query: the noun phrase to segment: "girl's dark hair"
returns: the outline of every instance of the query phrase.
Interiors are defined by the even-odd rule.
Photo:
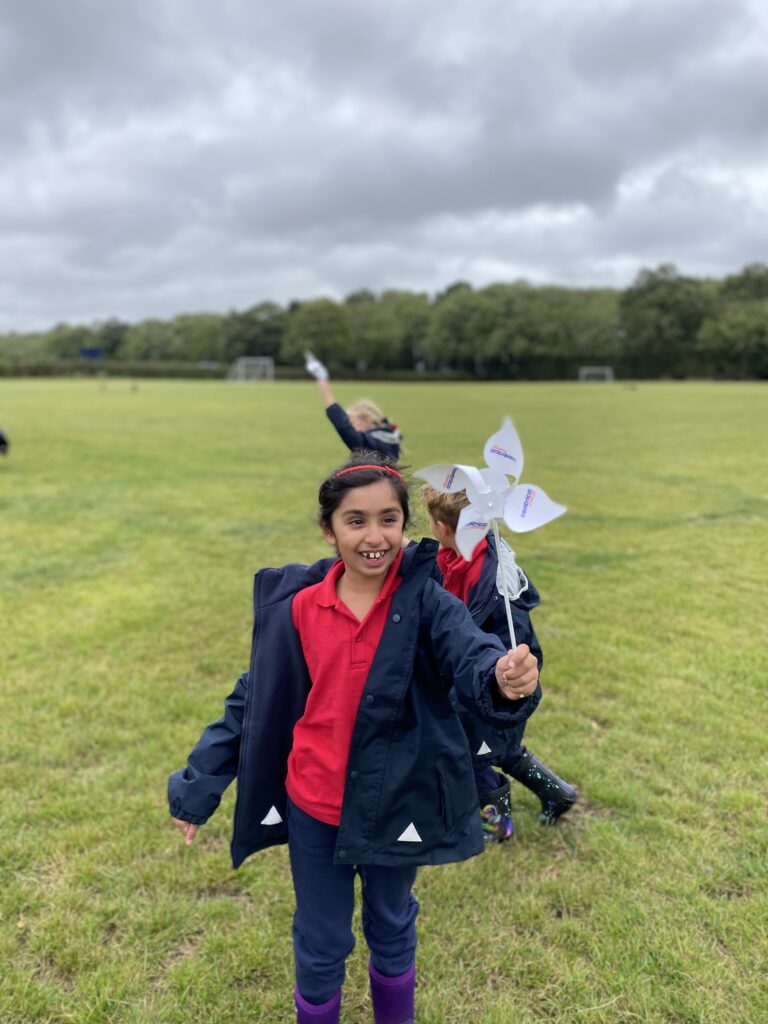
[[[404,517],[404,528],[409,523],[409,498],[408,483],[394,460],[375,450],[355,450],[347,463],[337,467],[321,485],[318,496],[319,506],[318,521],[321,527],[330,529],[332,514],[338,507],[348,491],[385,480],[390,484],[401,506]]]

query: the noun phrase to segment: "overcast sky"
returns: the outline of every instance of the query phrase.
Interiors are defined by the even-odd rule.
[[[435,291],[460,278],[480,285],[517,278],[574,285],[627,285],[641,267],[672,261],[687,274],[721,276],[768,257],[768,18],[763,0],[387,0],[215,0],[0,0],[0,331],[117,317],[131,321],[183,312],[241,309],[266,299],[340,297],[360,287]]]

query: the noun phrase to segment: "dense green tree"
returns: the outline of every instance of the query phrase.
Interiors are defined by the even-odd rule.
[[[96,324],[94,330],[97,340],[98,347],[102,349],[105,357],[113,357],[117,355],[130,329],[130,325],[114,318]]]
[[[472,285],[465,281],[459,280],[447,286],[445,289],[440,292],[436,293],[435,300],[435,304],[439,304],[444,299],[460,291],[472,291]]]
[[[494,305],[487,295],[462,287],[455,287],[436,304],[424,342],[424,351],[430,365],[437,367],[448,367],[476,373],[479,377],[485,375],[488,339],[494,330]]]
[[[381,300],[382,306],[390,310],[397,322],[400,338],[400,349],[396,364],[400,367],[409,368],[420,364],[425,358],[424,345],[432,313],[432,308],[427,294],[390,290],[383,293]]]
[[[32,360],[41,360],[50,357],[50,351],[48,345],[48,335],[40,333],[34,333],[24,334],[14,332],[0,336],[0,363],[7,363],[24,362]]]
[[[61,322],[53,328],[47,335],[46,346],[49,352],[57,358],[69,359],[78,358],[81,349],[98,347],[98,336],[92,329],[83,325],[69,325]]]
[[[489,375],[495,377],[511,377],[526,376],[530,374],[532,361],[536,350],[536,334],[533,311],[535,299],[535,289],[524,281],[513,285],[494,284],[484,290],[485,297],[493,306],[493,329],[486,341],[484,355]]]
[[[697,349],[707,373],[732,378],[752,379],[768,379],[768,299],[756,301],[729,302],[703,323],[698,336]]]
[[[355,297],[346,301],[347,319],[356,367],[360,370],[371,368],[391,367],[396,365],[401,347],[401,335],[397,319],[389,307],[358,292]]]
[[[119,354],[121,358],[131,361],[154,360],[168,360],[172,358],[174,335],[173,328],[169,322],[151,318],[132,325],[129,329],[120,347]]]
[[[716,374],[741,378],[766,377],[766,321],[768,317],[768,264],[753,263],[720,282],[686,277],[669,264],[643,271],[626,291],[535,286],[523,281],[493,284],[477,291],[465,281],[455,281],[431,300],[424,294],[390,289],[379,297],[364,287],[352,293],[341,303],[328,299],[289,303],[286,309],[270,301],[224,315],[210,313],[182,314],[169,320],[148,319],[131,326],[115,318],[89,325],[60,324],[46,332],[0,335],[0,361],[5,364],[50,360],[76,360],[83,348],[101,348],[107,357],[138,361],[230,361],[243,355],[265,355],[299,366],[308,347],[335,370],[426,367],[454,370],[483,378],[573,379],[580,364],[607,363],[622,372],[648,377]]]
[[[360,289],[349,294],[344,301],[347,306],[362,303],[376,302],[376,297],[373,292],[367,289]]]
[[[207,313],[183,314],[173,318],[170,322],[171,334],[171,342],[169,356],[172,360],[187,361],[199,361],[216,359],[220,349],[223,317],[217,314]]]
[[[696,340],[701,325],[713,307],[712,291],[704,282],[680,275],[673,265],[662,265],[654,271],[644,270],[639,274],[634,284],[622,294],[620,302],[620,321],[624,332],[623,339],[624,352],[631,372],[641,377],[657,377],[661,376],[682,377],[696,368]]]
[[[738,300],[763,300],[768,299],[768,266],[764,263],[747,264],[739,274],[726,277],[722,285],[722,295],[727,301]]]
[[[289,314],[277,304],[270,302],[264,302],[243,311],[233,311],[223,319],[219,357],[228,362],[244,356],[265,356],[275,358],[279,355],[283,336],[288,326]]]
[[[291,315],[288,327],[283,336],[280,351],[282,362],[296,365],[302,362],[304,350],[309,349],[322,361],[331,365],[349,367],[354,365],[355,355],[351,334],[347,307],[328,299],[318,299],[301,304]]]

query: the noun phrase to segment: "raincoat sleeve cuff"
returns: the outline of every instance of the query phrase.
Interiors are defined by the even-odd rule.
[[[495,725],[506,729],[526,721],[538,706],[542,693],[539,682],[534,693],[520,699],[511,700],[503,696],[498,686],[494,670],[487,678],[479,693],[478,702],[482,717]]]

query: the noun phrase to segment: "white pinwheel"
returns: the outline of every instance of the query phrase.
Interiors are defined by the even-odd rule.
[[[442,493],[466,492],[469,503],[460,513],[456,530],[456,546],[466,560],[470,560],[477,545],[492,527],[494,533],[502,576],[506,573],[497,521],[502,520],[514,533],[528,532],[553,520],[565,512],[566,507],[555,502],[537,485],[518,483],[524,463],[522,445],[510,418],[505,416],[501,429],[486,440],[483,453],[487,465],[480,469],[465,464],[435,465],[416,471],[414,475],[421,478]],[[506,578],[502,581],[511,640],[515,644]],[[514,477],[511,484],[507,476]]]

